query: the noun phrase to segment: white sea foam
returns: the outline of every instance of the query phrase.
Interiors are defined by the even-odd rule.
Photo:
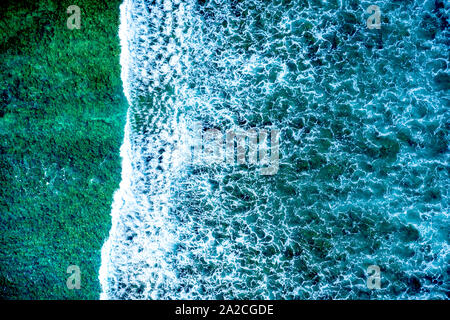
[[[177,59],[171,59],[171,69],[161,58],[157,59],[156,54],[180,51],[173,43],[163,38],[164,33],[155,38],[159,33],[152,34],[148,30],[147,21],[159,20],[163,14],[170,17],[171,1],[164,1],[164,13],[156,7],[147,8],[145,3],[126,0],[121,6],[121,22],[120,27],[122,78],[124,89],[130,108],[128,113],[123,144],[121,148],[122,166],[122,182],[115,194],[111,212],[112,225],[109,237],[102,249],[102,263],[99,276],[102,287],[101,299],[116,298],[137,298],[144,297],[157,298],[176,286],[177,278],[170,259],[177,237],[176,225],[169,215],[169,203],[171,199],[172,177],[177,176],[182,168],[184,154],[182,144],[184,132],[183,119],[179,118],[177,103],[163,95],[158,97],[162,101],[156,101],[153,94],[152,106],[143,104],[139,99],[143,92],[149,93],[145,88],[146,84],[150,93],[157,89],[162,79],[162,85],[169,82],[179,68]],[[154,81],[151,85],[145,83],[148,77],[148,72],[152,72]],[[151,42],[160,44],[152,49],[157,52],[149,51]],[[139,295],[129,288],[139,289]],[[166,110],[161,112],[158,108]]]
[[[422,41],[421,37],[432,37],[432,33],[423,35],[414,19],[404,25],[405,12],[421,12],[419,2],[385,2],[383,10],[395,28],[380,38],[365,26],[364,8],[357,8],[349,3],[322,2],[306,7],[295,1],[213,1],[203,6],[194,1],[125,1],[121,8],[122,80],[130,106],[122,149],[122,182],[114,197],[111,233],[103,248],[100,275],[103,290],[102,298],[314,298],[318,299],[343,298],[445,297],[445,288],[434,285],[446,281],[445,268],[449,251],[446,228],[448,224],[447,158],[439,149],[445,148],[442,127],[446,120],[442,92],[436,90],[432,79],[447,59],[442,53],[443,33],[436,33],[436,39]],[[205,129],[217,129],[223,133],[242,124],[245,128],[267,126],[281,128],[280,171],[276,176],[264,178],[244,166],[231,169],[227,167],[188,165],[189,148],[195,141],[189,136],[198,120]],[[365,284],[365,265],[379,264],[382,268],[382,290],[369,292]],[[422,292],[408,282],[411,276],[422,275]],[[425,28],[430,17],[417,17]],[[432,41],[433,50],[418,50]],[[420,62],[413,66],[409,62],[415,59]],[[406,228],[409,222],[417,229]]]

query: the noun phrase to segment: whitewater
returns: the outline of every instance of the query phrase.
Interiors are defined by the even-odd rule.
[[[129,106],[121,154],[122,162],[122,181],[113,198],[110,234],[102,249],[99,277],[102,288],[101,299],[447,299],[450,291],[449,272],[449,182],[448,157],[449,100],[448,75],[449,52],[448,4],[440,1],[377,2],[382,10],[382,29],[369,30],[366,25],[368,1],[235,1],[125,0],[120,8],[120,28],[122,83]],[[260,175],[255,164],[198,163],[192,159],[192,150],[201,146],[195,133],[201,123],[201,130],[217,129],[221,132],[236,129],[280,130],[279,169],[275,175]],[[381,267],[381,289],[371,291],[367,286],[367,268],[373,264]]]

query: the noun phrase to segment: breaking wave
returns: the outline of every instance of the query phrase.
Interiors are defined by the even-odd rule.
[[[120,27],[122,78],[129,107],[122,149],[122,181],[112,204],[112,228],[102,251],[102,263],[99,276],[103,290],[101,299],[428,299],[449,299],[449,179],[448,160],[449,56],[448,3],[437,1],[377,1],[382,13],[382,29],[368,29],[366,25],[368,1],[274,1],[243,0],[189,1],[169,0],[159,1],[125,0],[121,7]],[[199,142],[191,135],[197,122],[205,129],[263,128],[280,130],[280,168],[275,176],[260,176],[252,165],[200,164],[190,161],[192,146]],[[381,290],[368,290],[366,283],[368,265],[378,265],[381,269]]]

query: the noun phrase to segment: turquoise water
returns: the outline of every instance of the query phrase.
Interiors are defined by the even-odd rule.
[[[236,1],[125,1],[121,7],[122,81],[130,105],[122,153],[122,183],[114,198],[110,237],[103,247],[100,277],[103,288],[102,298],[127,299],[368,299],[449,299],[449,151],[448,146],[450,77],[448,73],[449,53],[449,3],[440,1]],[[278,173],[266,176],[258,174],[258,165],[248,164],[198,163],[190,161],[196,123],[223,132],[237,128],[280,130]],[[365,11],[372,3],[381,7],[381,29],[369,29],[365,23],[370,14]],[[381,289],[370,290],[366,283],[369,265],[380,266]]]

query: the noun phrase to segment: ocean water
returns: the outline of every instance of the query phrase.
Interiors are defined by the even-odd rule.
[[[448,299],[450,290],[449,245],[449,100],[450,78],[448,73],[450,38],[448,23],[450,4],[446,1],[265,1],[253,0],[233,1],[125,0],[121,6],[120,26],[122,79],[129,106],[122,156],[122,181],[112,204],[112,229],[102,251],[102,264],[99,276],[103,290],[101,299]],[[258,164],[230,164],[192,161],[192,150],[200,143],[194,133],[199,123],[202,130],[279,130],[279,164],[275,175],[260,175]],[[372,4],[381,8],[381,29],[368,29],[366,22],[370,15],[366,10]],[[372,290],[367,287],[368,269],[372,264],[380,267],[381,287]]]

